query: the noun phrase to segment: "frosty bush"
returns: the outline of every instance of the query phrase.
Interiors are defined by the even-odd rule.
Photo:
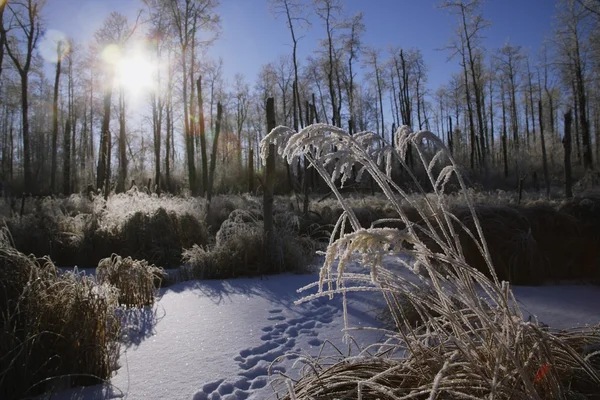
[[[206,210],[203,200],[165,195],[160,197],[133,190],[128,193],[113,195],[106,200],[101,196],[90,199],[81,195],[72,195],[66,198],[26,198],[24,215],[20,216],[18,212],[6,217],[6,223],[12,232],[16,248],[27,254],[34,254],[40,257],[48,254],[59,266],[71,266],[90,267],[114,253],[139,259],[145,259],[154,264],[167,268],[175,268],[180,265],[182,249],[190,247],[194,244],[206,244],[208,240],[208,232],[204,219]]]
[[[49,389],[58,381],[62,387],[89,385],[108,379],[115,367],[119,352],[120,322],[115,316],[117,301],[117,291],[110,286],[99,284],[92,278],[73,272],[61,274],[50,260],[28,257],[13,248],[4,233],[0,245],[0,398],[8,400],[32,397]]]
[[[600,374],[590,361],[600,340],[593,329],[556,332],[524,319],[507,282],[498,279],[482,228],[464,182],[452,157],[442,142],[431,131],[412,132],[406,125],[398,130],[394,147],[377,135],[366,131],[351,136],[340,128],[317,123],[297,133],[286,127],[276,127],[261,143],[261,156],[265,159],[270,144],[276,144],[281,155],[292,165],[303,154],[329,186],[343,210],[335,226],[318,282],[301,289],[302,292],[316,287],[317,293],[307,295],[298,302],[308,301],[320,296],[342,296],[345,305],[347,292],[356,291],[377,291],[383,295],[394,318],[395,331],[384,331],[389,340],[377,346],[376,356],[370,356],[372,349],[356,357],[342,359],[330,366],[316,359],[297,382],[287,381],[287,399],[459,399],[553,399],[582,398],[600,391]],[[354,170],[358,180],[367,172],[382,190],[397,216],[388,222],[397,222],[400,227],[362,228],[356,214],[334,183],[339,181],[343,184],[353,177]],[[444,187],[452,180],[458,183],[471,223],[466,224],[450,211]],[[391,178],[392,162],[395,158],[421,196],[410,195]],[[409,281],[386,266],[383,261],[387,255],[401,255],[404,267],[414,272],[420,283]],[[405,162],[410,147],[412,155],[428,177],[429,195]],[[473,268],[468,262],[464,249],[466,241],[480,254],[484,268]],[[415,326],[413,317],[408,318],[402,311],[402,303],[407,301],[419,315],[420,324]],[[364,267],[364,273],[350,273],[346,268],[354,260]],[[409,217],[405,210],[406,204],[414,212]],[[346,330],[351,328],[345,315]]]
[[[189,249],[184,250],[183,260],[186,265],[183,269],[184,279],[220,279],[244,276],[254,276],[270,272],[264,270],[265,261],[264,242],[264,234],[262,214],[259,210],[244,210],[236,209],[230,213],[228,217],[222,224],[216,235],[215,244],[211,246],[200,246],[196,245]],[[298,218],[292,213],[280,213],[275,215],[275,224],[277,241],[276,248],[278,252],[276,256],[282,268],[281,272],[299,272],[308,265],[314,256],[315,246],[313,240],[299,233]]]
[[[156,291],[167,277],[164,270],[153,265],[149,265],[147,261],[143,260],[135,260],[130,257],[124,258],[114,253],[110,258],[106,258],[100,261],[96,270],[97,279],[101,283],[109,284],[115,287],[118,291],[118,300],[119,304],[127,307],[135,307],[140,308],[154,304],[154,300]]]

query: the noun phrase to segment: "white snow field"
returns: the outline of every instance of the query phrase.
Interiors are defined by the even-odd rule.
[[[297,377],[297,370],[293,366],[298,354],[318,355],[322,347],[329,354],[335,352],[334,345],[346,354],[349,348],[342,341],[344,323],[341,298],[328,299],[324,297],[299,305],[293,303],[301,297],[295,290],[319,279],[317,275],[298,275],[287,274],[263,278],[184,282],[161,290],[161,295],[153,308],[127,316],[127,339],[123,345],[118,369],[109,383],[88,388],[80,388],[45,396],[54,399],[104,399],[121,398],[134,400],[149,399],[276,399],[271,384],[280,371]],[[526,316],[535,315],[542,322],[554,328],[566,328],[600,323],[600,287],[584,285],[514,287],[514,292]],[[348,312],[350,326],[376,326],[380,324],[376,318],[383,305],[376,293],[350,296]],[[380,334],[373,331],[353,331],[352,335],[359,345],[364,346],[381,339]],[[291,357],[269,369],[272,361],[289,353]],[[331,341],[333,345],[321,346],[326,341]]]

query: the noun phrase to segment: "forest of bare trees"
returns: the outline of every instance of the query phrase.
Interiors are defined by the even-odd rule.
[[[438,44],[450,61],[459,63],[461,70],[439,88],[428,85],[428,66],[421,49],[398,46],[376,49],[363,41],[367,27],[362,13],[349,15],[342,0],[269,0],[265,7],[289,32],[290,53],[277,55],[260,67],[259,76],[249,77],[239,73],[231,80],[225,80],[222,60],[208,58],[205,50],[218,44],[221,25],[218,0],[142,0],[135,20],[113,11],[88,43],[78,42],[77,38],[52,37],[46,26],[44,0],[0,0],[0,178],[5,194],[68,194],[85,190],[126,191],[134,181],[152,191],[178,193],[185,189],[194,195],[254,190],[261,184],[258,145],[266,133],[266,99],[276,99],[276,123],[300,129],[315,122],[329,123],[353,132],[371,130],[392,142],[395,130],[402,125],[434,131],[440,135],[474,182],[517,189],[522,183],[549,191],[550,185],[561,185],[573,175],[580,177],[593,172],[600,156],[600,0],[557,0],[553,30],[540,51],[533,52],[510,41],[500,48],[486,48],[484,38],[494,18],[482,14],[481,0],[444,0],[437,11],[452,18],[455,30],[448,42]],[[127,89],[120,70],[125,49],[129,55],[143,40],[146,64],[152,67],[150,78],[133,113],[131,91]],[[303,39],[308,31],[317,32],[321,40],[307,58],[300,58],[297,50],[307,45]],[[53,59],[41,56],[40,45],[42,38],[53,43]],[[288,188],[298,187],[295,168],[286,170]],[[254,185],[254,170],[259,179]]]

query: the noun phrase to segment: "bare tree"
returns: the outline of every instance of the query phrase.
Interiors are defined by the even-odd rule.
[[[59,86],[61,70],[61,64],[64,53],[64,50],[66,43],[60,39],[56,45],[56,57],[57,55],[56,69],[54,85],[53,103],[52,132],[52,150],[51,173],[51,178],[50,189],[52,193],[56,193],[57,156],[58,152],[58,148],[57,144],[58,140],[58,104]]]
[[[284,15],[286,19],[287,24],[292,40],[293,47],[292,54],[292,58],[294,71],[293,103],[297,106],[293,107],[293,121],[294,129],[298,130],[299,118],[302,114],[301,105],[301,99],[297,87],[299,80],[298,70],[297,49],[298,42],[302,37],[297,36],[296,28],[304,29],[310,26],[310,23],[306,17],[306,10],[304,4],[297,0],[271,0],[271,5],[276,15]]]
[[[247,121],[250,101],[249,86],[243,74],[238,73],[234,77],[234,85],[233,92],[235,100],[235,123],[237,139],[237,155],[238,167],[241,172],[242,164],[242,133]]]
[[[0,77],[2,77],[3,62],[4,58],[6,41],[6,35],[7,33],[4,24],[4,14],[7,3],[7,1],[0,1]]]
[[[101,130],[100,148],[98,156],[97,179],[96,185],[99,189],[104,187],[105,197],[108,196],[109,190],[111,157],[110,156],[111,142],[110,128],[112,97],[113,88],[116,72],[116,67],[120,50],[134,32],[137,24],[132,28],[129,24],[125,16],[114,11],[108,16],[103,25],[95,34],[95,38],[96,44],[103,55],[104,61],[103,66],[105,76],[105,80],[103,100],[103,112]]]
[[[520,46],[514,46],[506,44],[498,51],[496,58],[498,67],[504,78],[503,80],[507,88],[510,101],[510,110],[512,137],[512,143],[514,151],[515,167],[515,171],[517,176],[517,180],[520,180],[520,149],[519,126],[517,107],[517,92],[520,88],[519,76],[521,72],[522,62],[524,58]]]
[[[586,66],[586,59],[588,50],[586,47],[585,38],[589,37],[591,25],[586,11],[579,0],[560,0],[559,5],[559,11],[557,16],[556,35],[556,43],[559,52],[566,61],[573,80],[574,97],[576,97],[578,106],[576,111],[579,117],[579,127],[581,131],[584,169],[593,169],[590,127],[588,117],[588,97],[586,91],[586,76],[588,72]]]
[[[485,163],[484,134],[482,90],[482,85],[477,65],[482,60],[481,39],[481,32],[490,25],[482,16],[479,12],[481,5],[481,0],[448,0],[443,3],[442,7],[450,10],[458,16],[459,22],[458,32],[459,39],[459,43],[453,43],[451,46],[454,52],[452,56],[456,54],[460,54],[464,71],[466,86],[465,84],[467,103],[469,112],[471,135],[471,168],[474,168],[476,148],[480,146],[480,154],[482,163]],[[475,102],[478,125],[477,133],[475,133],[475,125],[472,120],[471,100],[470,85],[472,85]]]
[[[182,72],[182,88],[184,123],[184,140],[186,148],[187,168],[191,192],[196,195],[197,189],[193,132],[192,110],[193,105],[189,100],[193,97],[193,87],[195,82],[191,73],[194,67],[194,61],[192,55],[196,41],[196,34],[202,31],[212,33],[203,43],[211,43],[216,37],[221,20],[214,10],[219,5],[219,0],[167,0],[167,5],[172,29],[174,30],[179,49]],[[191,85],[192,91],[187,93]]]
[[[34,184],[31,163],[31,144],[29,118],[29,77],[31,70],[33,56],[43,29],[41,11],[45,3],[45,0],[16,0],[10,2],[7,8],[9,10],[7,35],[4,42],[6,51],[13,63],[20,77],[21,83],[21,104],[22,126],[23,156],[24,178],[25,189],[30,192],[34,190]],[[11,29],[17,29],[13,34]]]
[[[342,35],[343,48],[344,52],[347,56],[347,62],[346,60],[347,69],[344,79],[346,94],[348,101],[349,127],[350,132],[355,132],[355,104],[354,100],[355,94],[355,80],[356,74],[353,67],[359,56],[362,46],[361,38],[366,29],[363,21],[364,17],[363,13],[359,12],[347,21],[343,22],[342,26],[348,32]]]
[[[373,48],[369,48],[365,50],[365,58],[364,62],[366,67],[371,68],[367,75],[373,77],[377,93],[379,108],[381,125],[380,128],[380,135],[385,138],[385,125],[383,105],[383,91],[386,84],[383,79],[383,64],[380,60],[380,51]]]
[[[325,45],[327,49],[327,58],[326,71],[327,81],[332,111],[332,125],[341,126],[340,105],[341,99],[338,98],[334,80],[335,78],[336,61],[335,57],[336,51],[334,47],[334,38],[336,23],[336,17],[342,12],[342,3],[338,0],[313,0],[314,9],[319,18],[322,20],[325,26],[327,38],[325,40]]]
[[[156,66],[155,72],[156,88],[150,92],[150,99],[152,111],[152,125],[154,144],[154,152],[155,176],[154,180],[158,194],[162,187],[161,168],[162,133],[165,110],[165,100],[166,94],[171,90],[170,87],[164,88],[161,64],[165,50],[170,44],[168,38],[169,22],[164,4],[159,0],[144,0],[149,16],[149,33],[155,38],[154,43],[153,55]],[[166,169],[170,166],[169,153],[167,150],[165,159]],[[169,148],[168,136],[166,147]],[[170,69],[170,59],[168,63]]]

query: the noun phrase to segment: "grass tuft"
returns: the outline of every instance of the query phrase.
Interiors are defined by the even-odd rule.
[[[293,213],[280,213],[275,216],[277,258],[282,269],[278,271],[266,271],[263,267],[266,263],[266,255],[264,251],[264,235],[262,215],[259,211],[237,210],[231,212],[216,234],[215,244],[211,246],[202,246],[196,245],[183,251],[184,275],[186,279],[221,279],[244,276],[255,276],[265,274],[284,272],[300,272],[309,265],[315,255],[315,243],[311,238],[299,233],[300,226],[298,218]]]
[[[167,278],[165,271],[161,268],[149,264],[144,260],[135,260],[130,257],[124,258],[114,253],[110,258],[106,258],[100,261],[96,270],[96,274],[98,282],[108,284],[114,286],[118,291],[118,303],[124,307],[141,308],[154,304],[156,291]]]
[[[120,322],[115,317],[117,302],[117,292],[110,286],[99,284],[92,278],[73,272],[61,274],[50,260],[28,257],[11,247],[5,232],[0,249],[0,398],[10,400],[33,396],[55,388],[64,388],[94,384],[109,379],[111,372],[115,367],[119,352]]]
[[[600,370],[593,352],[600,344],[597,326],[556,332],[537,322],[524,319],[507,280],[536,281],[545,274],[544,253],[554,242],[542,232],[553,224],[570,228],[571,219],[541,208],[475,207],[458,167],[444,143],[429,131],[414,132],[406,126],[399,128],[394,147],[372,132],[362,132],[351,135],[339,128],[317,123],[297,133],[285,127],[274,128],[261,143],[263,158],[270,143],[277,143],[281,154],[291,165],[304,155],[328,185],[343,210],[334,227],[318,281],[299,290],[307,293],[298,303],[324,296],[345,296],[354,291],[378,291],[386,302],[396,329],[382,331],[387,339],[355,357],[342,357],[331,364],[323,359],[307,360],[300,379],[286,382],[283,399],[312,399],[561,399],[594,398],[600,391]],[[388,206],[381,209],[391,224],[368,228],[334,183],[354,178],[352,171],[367,172],[387,198]],[[453,207],[445,193],[449,183],[458,185],[461,208]],[[403,166],[405,181],[401,187],[392,178],[393,160]],[[384,261],[391,256],[411,275],[410,279]],[[406,163],[410,158],[427,182],[418,179]],[[347,333],[351,328],[344,307],[344,328]],[[415,187],[417,194],[408,194],[403,187]]]

